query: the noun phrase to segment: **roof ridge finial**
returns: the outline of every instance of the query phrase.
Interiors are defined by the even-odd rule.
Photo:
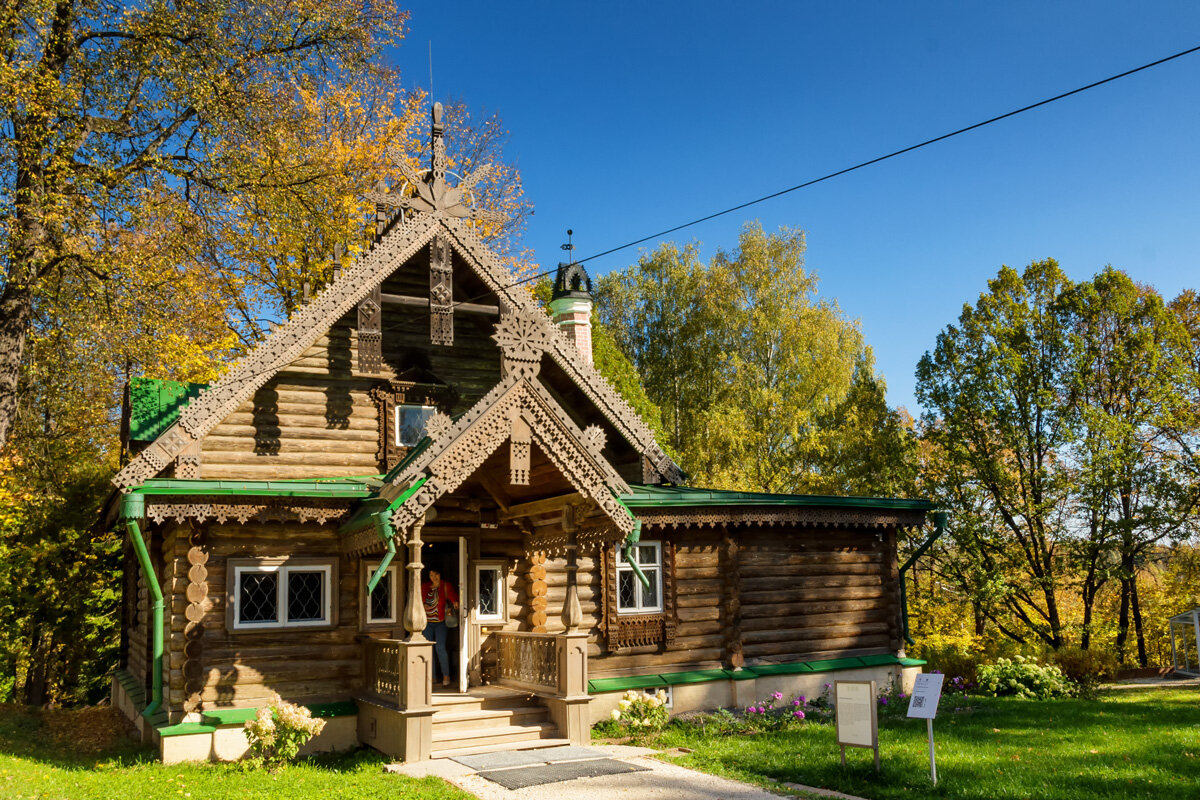
[[[431,130],[431,167],[433,183],[437,184],[440,180],[444,185],[446,174],[446,151],[444,138],[443,107],[441,102],[435,102],[432,107],[431,115],[432,119]]]

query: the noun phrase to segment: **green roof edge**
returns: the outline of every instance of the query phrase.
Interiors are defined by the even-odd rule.
[[[593,679],[588,682],[589,692],[595,693],[619,691],[725,680],[745,680],[760,677],[791,674],[812,674],[878,666],[900,665],[904,667],[921,666],[927,663],[919,659],[903,658],[889,654],[873,655],[811,661],[756,665],[735,670],[715,669]]]
[[[844,507],[928,511],[935,507],[931,501],[922,499],[812,495],[778,494],[670,486],[642,485],[631,485],[632,492],[619,498],[630,508],[686,507],[731,505],[744,506],[748,505],[830,507]]]
[[[357,478],[245,480],[161,479],[151,479],[133,489],[132,493],[160,496],[204,495],[209,496],[251,496],[318,497],[358,499],[366,499],[375,492],[379,479],[374,476]]]

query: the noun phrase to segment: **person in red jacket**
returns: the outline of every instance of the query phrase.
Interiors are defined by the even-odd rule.
[[[457,615],[460,603],[458,594],[452,584],[443,580],[439,571],[431,568],[421,586],[421,593],[427,617],[427,625],[424,631],[425,638],[435,643],[435,666],[440,668],[442,686],[446,688],[450,684],[447,646],[448,630],[446,619],[448,609],[452,608]],[[433,681],[437,681],[436,668]]]

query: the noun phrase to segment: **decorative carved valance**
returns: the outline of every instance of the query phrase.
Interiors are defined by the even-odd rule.
[[[603,577],[602,596],[603,619],[602,626],[608,651],[617,652],[624,648],[655,645],[665,650],[674,640],[678,623],[676,612],[675,567],[675,544],[664,539],[662,546],[663,611],[655,613],[633,614],[618,613],[618,596],[616,558],[619,544],[607,545],[600,550]]]
[[[399,444],[396,435],[396,407],[404,405],[432,406],[444,414],[450,414],[457,400],[457,392],[451,387],[441,384],[392,381],[382,383],[371,390],[370,395],[377,407],[378,429],[379,437],[377,455],[381,471],[388,472],[407,455],[410,448]]]

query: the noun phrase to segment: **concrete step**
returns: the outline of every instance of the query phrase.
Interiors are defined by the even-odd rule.
[[[468,694],[448,693],[435,693],[432,697],[432,705],[438,709],[438,713],[444,710],[450,713],[461,713],[469,711],[508,709],[524,707],[540,707],[538,700],[533,694],[502,690],[488,690],[492,687],[473,688]]]
[[[433,732],[448,730],[463,730],[526,725],[542,723],[548,719],[548,710],[540,706],[526,706],[522,707],[460,711],[457,707],[450,707],[456,710],[440,709],[432,715]]]
[[[545,722],[534,725],[530,725],[478,728],[467,730],[433,730],[432,752],[440,757],[444,751],[480,747],[484,748],[520,742],[536,742],[558,736],[557,726],[550,722]]]
[[[475,745],[452,749],[439,749],[436,742],[433,749],[434,756],[438,758],[451,758],[460,756],[501,751],[524,750],[554,747],[569,745],[571,740],[560,738],[541,738],[543,739],[521,740],[498,744]]]

